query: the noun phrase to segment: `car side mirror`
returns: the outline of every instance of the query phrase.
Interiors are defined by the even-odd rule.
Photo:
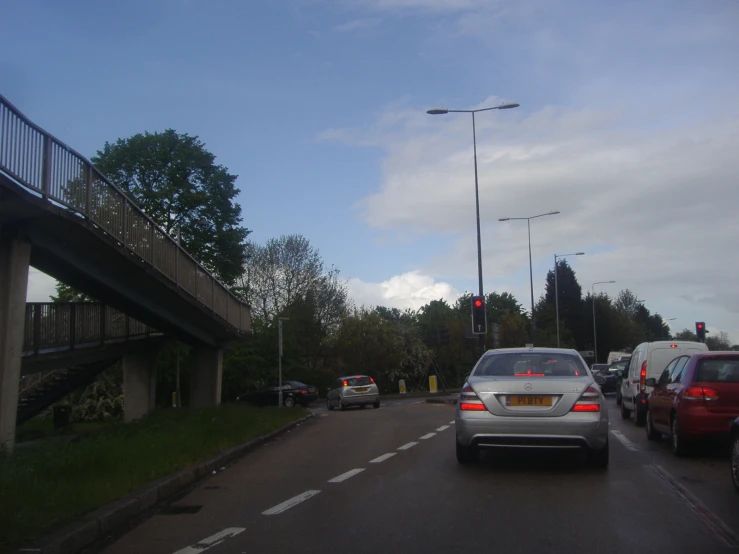
[[[606,378],[603,376],[599,374],[596,374],[594,377],[595,382],[600,385],[602,385],[606,383]]]
[[[645,385],[648,386],[653,387],[657,386],[657,380],[654,378],[648,378],[647,380],[646,378]]]

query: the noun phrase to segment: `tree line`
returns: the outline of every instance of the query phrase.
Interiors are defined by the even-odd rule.
[[[259,244],[248,239],[251,231],[243,227],[235,176],[218,164],[199,139],[170,129],[162,133],[144,133],[108,144],[92,158],[93,163],[147,213],[166,232],[178,238],[186,249],[252,308],[252,337],[234,342],[224,356],[223,397],[225,402],[276,377],[278,361],[277,317],[287,318],[283,328],[283,371],[286,378],[317,385],[323,393],[336,377],[351,374],[372,374],[383,392],[397,391],[400,378],[405,380],[410,390],[427,388],[429,375],[437,375],[443,387],[458,388],[481,353],[478,335],[472,335],[470,296],[466,294],[452,301],[434,300],[414,311],[384,306],[358,306],[349,298],[346,281],[341,278],[339,268],[325,263],[319,251],[303,235],[283,235]],[[604,293],[584,295],[574,272],[565,260],[557,261],[560,346],[581,351],[594,350],[593,309],[597,328],[598,363],[605,361],[609,351],[629,349],[646,340],[672,338],[669,327],[659,314],[650,312],[631,290],[622,290],[614,299]],[[486,295],[488,331],[484,341],[487,348],[523,346],[531,341],[530,315],[509,292],[491,292]],[[536,346],[557,346],[554,271],[547,272],[545,290],[535,306]],[[160,352],[158,363],[158,404],[169,405],[174,383],[178,356],[182,367],[187,367],[189,346],[173,341]],[[100,378],[92,390],[77,392],[77,400],[84,399],[85,418],[95,418],[96,397],[120,396],[120,366]],[[59,282],[54,301],[91,300],[88,296]],[[711,349],[730,348],[729,338],[723,332],[707,339]],[[119,403],[101,402],[106,416],[115,417],[120,410]],[[186,400],[189,382],[187,371],[181,371],[181,387]],[[673,338],[696,338],[689,330],[683,330]]]

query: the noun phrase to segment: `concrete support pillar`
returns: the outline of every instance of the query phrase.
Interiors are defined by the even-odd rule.
[[[199,407],[216,406],[221,403],[223,350],[212,348],[195,348],[191,353],[191,382],[190,403],[191,407]]]
[[[14,449],[22,352],[24,336],[26,302],[31,245],[14,238],[4,238],[0,235],[0,448],[10,451]]]
[[[143,352],[145,353],[130,354],[123,356],[123,380],[124,402],[124,421],[129,422],[141,418],[154,409],[156,397],[156,369],[155,364],[156,352]]]

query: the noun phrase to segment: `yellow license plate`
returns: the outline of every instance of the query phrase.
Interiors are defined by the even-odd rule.
[[[552,396],[519,395],[517,396],[508,396],[508,405],[513,406],[552,406]]]

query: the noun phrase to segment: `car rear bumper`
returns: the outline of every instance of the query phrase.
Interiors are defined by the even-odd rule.
[[[729,436],[732,423],[739,415],[739,407],[735,413],[711,413],[705,407],[697,406],[687,410],[680,410],[679,413],[681,430],[684,435],[696,438],[704,436],[706,437],[715,436]]]
[[[360,394],[349,396],[345,396],[341,397],[341,404],[348,406],[354,405],[373,404],[379,401],[379,393],[368,393],[366,394]]]
[[[602,413],[569,413],[564,416],[554,418],[534,417],[502,417],[487,413],[476,412],[473,417],[457,409],[455,429],[458,443],[464,446],[515,448],[550,448],[555,449],[588,448],[599,449],[606,445],[608,438],[608,418]]]

